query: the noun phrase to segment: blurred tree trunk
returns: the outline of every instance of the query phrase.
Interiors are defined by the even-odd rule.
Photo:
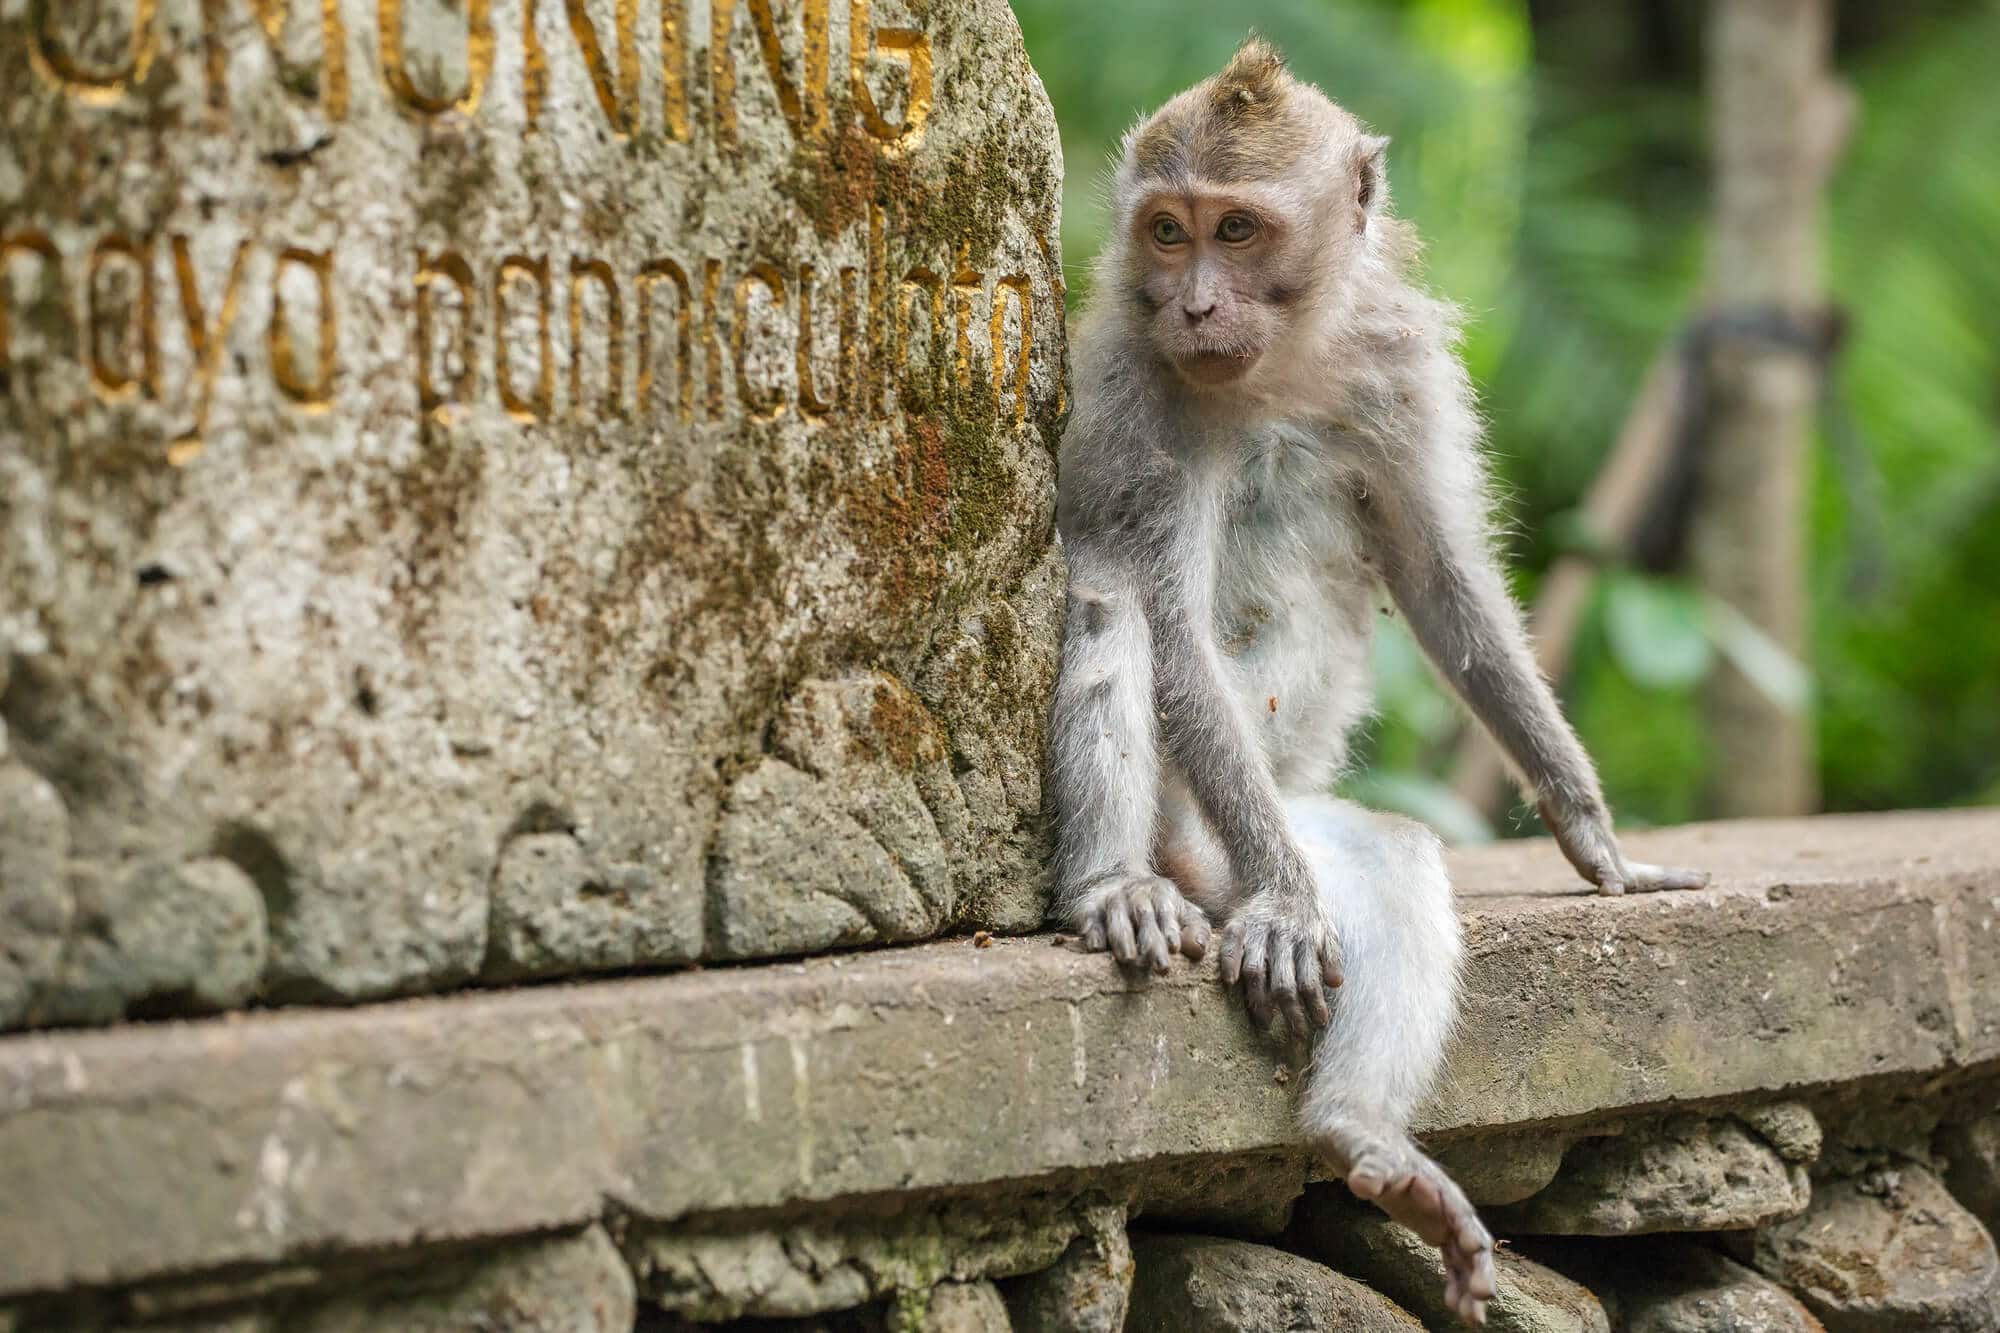
[[[1767,330],[1730,332],[1730,311],[1757,312],[1804,326],[1821,319],[1825,303],[1821,233],[1825,187],[1851,117],[1851,98],[1830,76],[1831,6],[1828,0],[1713,0],[1707,44],[1715,176],[1711,305],[1720,318],[1706,368],[1706,426],[1690,549],[1694,576],[1707,592],[1733,607],[1802,662],[1806,656],[1804,495],[1809,437],[1822,370],[1811,350]],[[1713,810],[1721,816],[1800,814],[1818,803],[1810,716],[1785,709],[1725,660],[1705,689],[1703,708],[1714,757]]]

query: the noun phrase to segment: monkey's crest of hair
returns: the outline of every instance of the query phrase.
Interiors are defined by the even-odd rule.
[[[1169,101],[1127,135],[1124,155],[1131,178],[1179,182],[1196,179],[1214,182],[1274,181],[1293,170],[1337,155],[1361,136],[1360,124],[1311,85],[1299,81],[1289,71],[1281,54],[1264,39],[1253,37],[1242,45],[1222,71]]]

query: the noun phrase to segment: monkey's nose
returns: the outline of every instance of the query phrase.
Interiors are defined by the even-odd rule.
[[[1204,303],[1183,302],[1184,315],[1190,324],[1199,324],[1208,318],[1215,310],[1215,304],[1212,300]]]

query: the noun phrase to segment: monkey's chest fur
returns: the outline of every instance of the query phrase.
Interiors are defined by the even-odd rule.
[[[1259,737],[1267,757],[1281,773],[1315,782],[1331,778],[1345,758],[1345,735],[1369,710],[1371,702],[1369,660],[1379,591],[1375,575],[1365,559],[1352,481],[1328,442],[1280,427],[1245,443],[1228,473],[1220,478],[1219,531],[1214,547],[1214,635],[1236,698]]]

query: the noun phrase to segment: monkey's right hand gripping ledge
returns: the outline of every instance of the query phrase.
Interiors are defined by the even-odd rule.
[[[1045,936],[976,945],[965,939],[809,961],[321,1010],[0,1038],[0,1298],[549,1231],[617,1214],[680,1223],[905,1195],[1102,1184],[1141,1197],[1209,1161],[1298,1160],[1284,1050],[1254,1031],[1209,964],[1142,979]],[[1445,1080],[1417,1126],[1439,1148],[1656,1109],[1865,1087],[1949,1087],[2000,1075],[2000,811],[1967,811],[1694,826],[1631,838],[1635,858],[1710,868],[1715,886],[1699,892],[1607,899],[1586,893],[1546,842],[1505,845],[1453,858],[1469,935],[1464,1017]]]

